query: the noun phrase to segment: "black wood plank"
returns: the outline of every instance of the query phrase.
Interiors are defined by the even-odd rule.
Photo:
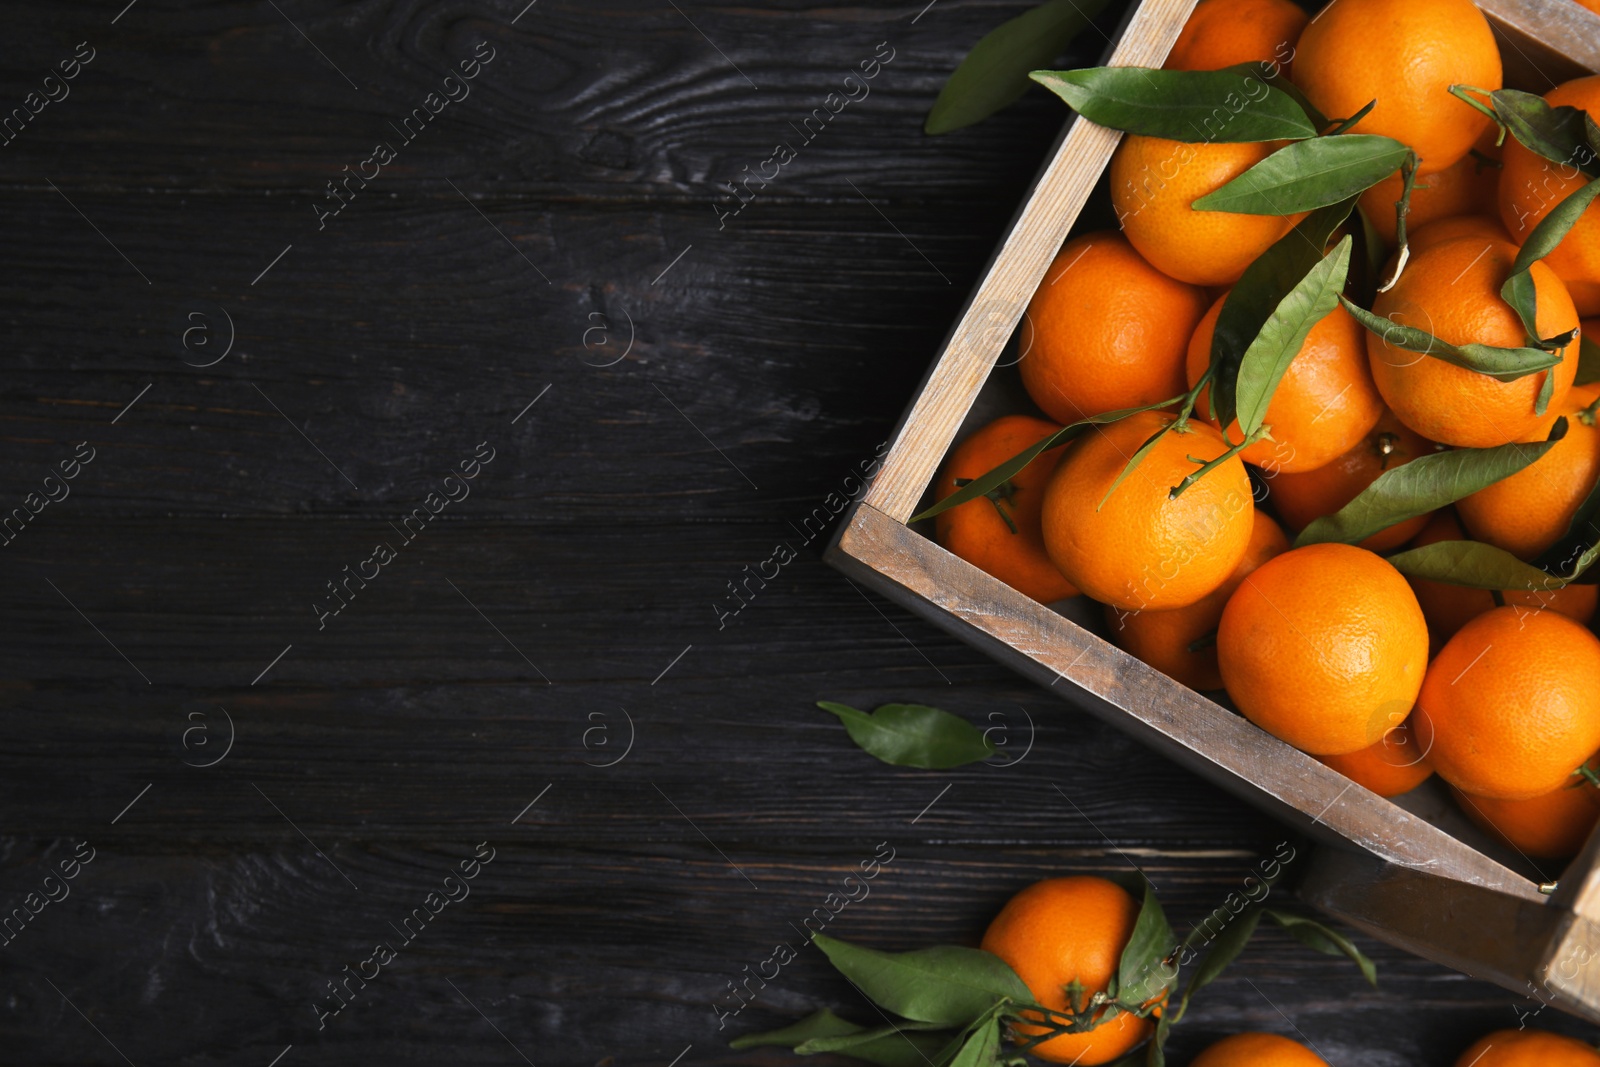
[[[713,5],[442,0],[332,4],[116,2],[1,8],[0,117],[86,40],[96,57],[0,151],[0,290],[7,326],[0,400],[1,617],[0,906],[15,907],[84,842],[96,851],[69,888],[9,940],[0,1061],[25,1063],[649,1065],[795,1063],[779,1051],[729,1052],[726,1039],[828,1005],[869,1022],[870,1010],[807,949],[738,1016],[718,1018],[718,996],[773,951],[881,841],[897,851],[869,896],[830,920],[828,932],[886,947],[975,940],[1005,897],[1036,877],[1144,869],[1179,924],[1212,908],[1283,835],[1272,822],[959,643],[846,583],[816,557],[832,508],[896,420],[1040,162],[1064,113],[1041,92],[989,124],[946,139],[920,135],[925,109],[966,47],[1023,3]],[[1383,988],[1268,931],[1193,1012],[1174,1043],[1176,1063],[1219,1034],[1250,1027],[1301,1035],[1336,1064],[1446,1064],[1481,1031],[1516,1024],[1531,1003],[1368,941]],[[1005,732],[1021,763],[936,774],[887,768],[855,750],[814,700],[933,702]],[[496,57],[333,218],[325,185],[361,161],[482,40]],[[481,841],[496,858],[336,1016],[326,984],[367,957]],[[894,52],[858,99],[807,136],[800,126],[883,41]],[[736,217],[725,189],[792,135],[806,143]],[[799,555],[764,587],[748,577],[782,540]],[[494,453],[467,486],[444,480],[483,443]],[[1088,31],[1072,59],[1091,63],[1107,39]],[[1533,1021],[1584,1033],[1548,1009]]]
[[[937,2],[830,5],[790,1],[745,7],[627,1],[601,6],[573,0],[409,0],[399,3],[203,3],[174,7],[141,0],[112,26],[103,6],[54,5],[43,11],[11,2],[0,9],[13,31],[0,99],[18,105],[85,42],[92,57],[0,154],[0,180],[26,184],[177,191],[253,189],[298,196],[296,213],[313,218],[309,205],[348,164],[353,173],[378,142],[390,142],[398,156],[374,183],[373,196],[470,177],[522,195],[683,200],[709,219],[720,182],[742,182],[784,142],[797,154],[760,196],[846,198],[845,177],[929,195],[994,196],[996,174],[1027,175],[995,150],[1025,132],[1036,156],[1063,112],[1041,91],[1024,108],[989,127],[935,142],[920,135],[920,120],[963,51],[1018,5]],[[1107,12],[1074,48],[1077,63],[1092,62],[1108,45],[1119,11]],[[443,83],[466,60],[493,55],[465,85]],[[433,93],[438,115],[405,129],[401,123]]]

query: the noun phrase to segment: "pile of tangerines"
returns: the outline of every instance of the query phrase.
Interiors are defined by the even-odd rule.
[[[1084,593],[1104,605],[1111,640],[1133,655],[1195,690],[1220,690],[1254,724],[1386,797],[1405,793],[1437,771],[1474,821],[1531,857],[1572,855],[1600,815],[1600,794],[1583,768],[1600,749],[1600,641],[1592,631],[1600,566],[1589,568],[1600,533],[1600,348],[1600,166],[1600,74],[1565,82],[1543,95],[1502,93],[1502,61],[1491,26],[1471,0],[1333,0],[1313,18],[1287,0],[1202,0],[1171,53],[1165,71],[1250,70],[1303,105],[1324,141],[1379,134],[1411,150],[1404,163],[1351,198],[1326,231],[1306,228],[1329,209],[1263,214],[1194,204],[1244,177],[1265,175],[1255,205],[1295,179],[1269,173],[1286,142],[1227,138],[1228,114],[1189,141],[1128,132],[1109,163],[1109,193],[1122,229],[1080,235],[1065,243],[1034,294],[1018,336],[1020,380],[1045,417],[1009,414],[973,432],[948,457],[934,489],[936,538],[949,550],[1044,604]],[[1247,427],[1244,401],[1224,420],[1213,401],[1257,348],[1293,340]],[[1312,254],[1304,282],[1251,320],[1265,263],[1294,255]],[[1560,159],[1530,125],[1576,132],[1575,158]],[[1080,80],[1070,103],[1086,116],[1118,113]],[[1314,297],[1328,309],[1300,334],[1286,328]],[[1350,248],[1363,248],[1372,273],[1361,294]],[[1238,338],[1239,323],[1266,321],[1261,335]],[[1485,484],[1452,496],[1465,471]],[[1051,445],[1018,469],[1017,460],[1049,438]],[[1445,501],[1407,512],[1404,499]]]
[[[1027,986],[1041,1008],[1070,1015],[1074,1011],[1067,990],[1102,989],[1113,982],[1122,953],[1132,934],[1141,909],[1134,897],[1118,884],[1095,876],[1074,876],[1037,881],[1012,897],[992,921],[983,938],[982,948],[1001,958]],[[1600,1051],[1575,1039],[1540,1030],[1500,1030],[1484,1036],[1458,1057],[1455,1067],[1600,1067]],[[1088,1067],[1113,1063],[1153,1037],[1164,1003],[1146,1015],[1125,1011],[1081,1032],[1061,1034],[1029,1047],[1030,1054],[1052,1062]],[[1247,1032],[1224,1037],[1190,1061],[1191,1067],[1330,1067],[1322,1056],[1298,1041],[1266,1032]],[[1035,1029],[1019,1023],[1017,1037],[1026,1040]]]
[[[735,1050],[782,1045],[802,1055],[834,1053],[886,1067],[1025,1067],[1025,1058],[1006,1049],[1007,1042],[1040,1059],[1080,1067],[1166,1067],[1165,1043],[1198,991],[1217,978],[1243,950],[1262,918],[1270,918],[1305,944],[1329,955],[1347,955],[1375,980],[1372,964],[1340,934],[1312,920],[1264,906],[1283,865],[1275,859],[1261,864],[1260,892],[1244,905],[1220,907],[1179,941],[1148,882],[1138,878],[1143,900],[1114,878],[1083,875],[1050,878],[1025,887],[1008,901],[990,923],[978,949],[947,944],[893,954],[816,934],[813,941],[851,985],[877,1007],[871,1026],[859,1025],[824,1009],[778,1030],[741,1035],[730,1042]],[[1600,1050],[1569,1037],[1527,1028],[1490,1032],[1460,1055],[1455,1067],[1600,1067]],[[1315,1046],[1264,1031],[1225,1036],[1188,1061],[1191,1067],[1331,1067]],[[1196,959],[1200,960],[1180,995],[1177,972]]]

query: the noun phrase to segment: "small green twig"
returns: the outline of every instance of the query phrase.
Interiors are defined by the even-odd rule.
[[[1189,461],[1200,465],[1198,469],[1188,475],[1169,491],[1169,499],[1176,499],[1191,486],[1211,470],[1237,455],[1245,449],[1270,435],[1270,426],[1264,425],[1248,435],[1239,444],[1233,445],[1220,455],[1208,461],[1204,461],[1192,456],[1187,457]]]
[[[1397,283],[1407,264],[1410,253],[1406,222],[1410,209],[1410,200],[1413,194],[1420,159],[1415,152],[1410,152],[1401,166],[1403,181],[1401,197],[1396,203],[1396,237],[1398,253],[1392,276],[1378,286],[1377,292],[1386,292]]]
[[[1208,366],[1188,393],[1184,396],[1173,427],[1178,432],[1187,432],[1187,423],[1192,414],[1200,393],[1210,382],[1214,374],[1214,367]],[[1211,406],[1214,414],[1215,409],[1213,400]]]
[[[1469,150],[1469,155],[1475,159],[1476,163],[1475,173],[1480,173],[1486,169],[1503,169],[1503,164],[1501,160],[1489,156],[1475,148]]]
[[[1491,97],[1491,91],[1477,87],[1461,84],[1453,84],[1447,90],[1453,95],[1490,118],[1499,128],[1496,143],[1497,148],[1503,144],[1507,128],[1492,105],[1479,100],[1470,94],[1476,93],[1486,97]]]
[[[1327,132],[1324,136],[1334,136],[1344,133],[1356,125],[1374,109],[1377,103],[1375,98],[1349,118],[1342,120],[1330,120],[1336,122],[1335,128]]]
[[[1598,398],[1581,411],[1575,416],[1586,424],[1591,426],[1595,425],[1597,418],[1600,418],[1600,397],[1596,397]]]
[[[984,495],[989,500],[1013,536],[1019,533],[1017,525],[1003,504],[1014,505],[1013,497],[1018,490],[1012,481],[1008,479]],[[973,479],[956,478],[952,482],[958,489],[971,483]]]

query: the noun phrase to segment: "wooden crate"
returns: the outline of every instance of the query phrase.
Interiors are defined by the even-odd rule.
[[[1459,817],[1455,834],[1444,829],[1446,804],[1399,804],[1375,795],[1209,699],[1173,681],[1096,635],[1093,622],[1042,606],[939,547],[926,532],[906,525],[911,515],[933,500],[928,487],[949,447],[965,431],[1024,404],[1007,353],[1024,309],[1101,176],[1122,134],[1075,118],[1068,124],[898,427],[878,476],[846,517],[827,554],[834,566],[1080,706],[1085,706],[1207,779],[1277,817],[1319,842],[1296,891],[1308,902],[1387,942],[1600,1022],[1600,855],[1599,833],[1551,887],[1520,873]],[[1573,76],[1600,71],[1600,19],[1569,0],[1479,0],[1500,35],[1507,85],[1541,92]],[[1133,7],[1106,63],[1159,67],[1195,0],[1144,0]]]

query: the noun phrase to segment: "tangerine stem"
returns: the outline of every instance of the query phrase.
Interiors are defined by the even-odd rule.
[[[1322,136],[1334,136],[1344,133],[1357,124],[1375,108],[1377,102],[1375,98],[1349,118],[1342,120],[1332,120],[1337,123],[1336,127]]]
[[[1581,411],[1577,413],[1577,417],[1587,425],[1591,426],[1595,424],[1597,417],[1600,413],[1600,396],[1597,399]]]
[[[1396,284],[1408,263],[1410,252],[1408,241],[1406,220],[1410,210],[1410,203],[1420,162],[1419,158],[1414,151],[1409,153],[1400,168],[1403,179],[1401,198],[1396,203],[1396,236],[1398,253],[1393,274],[1388,280],[1379,285],[1377,291],[1381,293],[1389,290]]]
[[[1210,381],[1214,375],[1214,368],[1208,365],[1204,372],[1187,394],[1183,397],[1174,428],[1180,432],[1185,432],[1188,420],[1192,414],[1200,392]]]
[[[1176,499],[1186,490],[1211,470],[1237,455],[1245,449],[1268,436],[1270,432],[1270,426],[1264,425],[1247,436],[1239,444],[1233,445],[1220,455],[1208,461],[1204,461],[1192,456],[1188,456],[1189,461],[1200,465],[1198,469],[1188,475],[1169,491],[1169,499]]]
[[[1499,130],[1495,147],[1501,147],[1507,128],[1492,105],[1485,103],[1467,94],[1476,93],[1492,98],[1492,91],[1474,86],[1453,83],[1448,89],[1451,94],[1487,116],[1496,123]]]

